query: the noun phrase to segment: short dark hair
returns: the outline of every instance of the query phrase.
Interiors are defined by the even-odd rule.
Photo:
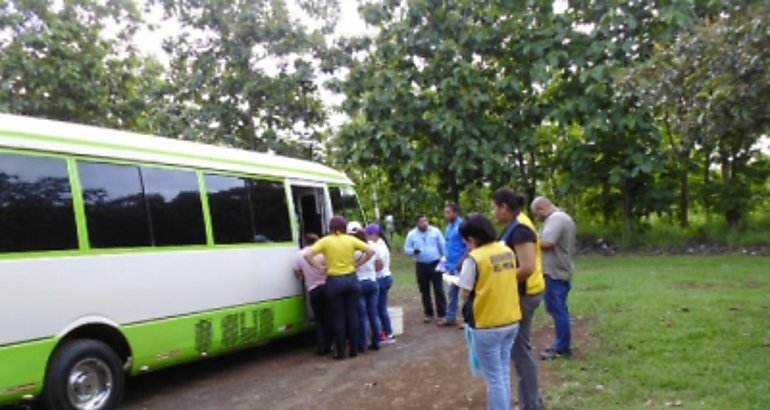
[[[319,240],[319,236],[317,234],[313,233],[308,233],[304,235],[304,239],[303,241],[305,246],[311,246],[316,242]]]
[[[416,217],[415,222],[420,222],[418,221],[422,218],[426,218],[427,220],[427,215],[423,213],[424,214],[420,214]]]
[[[509,188],[500,188],[494,192],[493,196],[493,200],[495,204],[499,206],[504,204],[514,212],[519,212],[525,207],[526,203],[526,198],[521,194],[516,192]]]
[[[485,245],[496,240],[496,232],[492,224],[489,219],[482,215],[477,213],[473,213],[467,217],[459,227],[459,232],[462,238],[466,240],[472,237],[476,240],[478,246]]]
[[[346,233],[347,231],[347,220],[342,216],[337,215],[333,217],[330,221],[329,226],[329,231],[333,233],[337,232]]]
[[[454,212],[458,214],[462,213],[461,212],[461,208],[458,204],[454,203],[450,203],[445,206],[445,207],[450,209]]]
[[[354,237],[366,243],[367,241],[366,235],[364,231],[362,230],[356,230],[355,232],[351,234]]]

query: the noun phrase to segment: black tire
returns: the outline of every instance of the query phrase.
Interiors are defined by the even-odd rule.
[[[125,374],[122,368],[121,361],[113,349],[103,342],[92,339],[79,339],[66,342],[56,349],[49,363],[45,379],[44,389],[41,399],[41,403],[45,409],[54,410],[82,410],[87,408],[93,410],[108,410],[115,409],[122,397],[125,386]],[[96,380],[101,387],[99,392],[94,399],[91,407],[87,407],[73,398],[73,391],[79,390],[75,387],[91,386],[89,382],[70,386],[71,378],[76,374],[92,374],[96,377],[82,378],[77,380]],[[110,379],[109,385],[100,381]]]

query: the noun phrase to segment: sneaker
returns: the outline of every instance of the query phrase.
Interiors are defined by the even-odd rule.
[[[436,323],[438,326],[454,326],[458,323],[457,322],[456,320],[448,320],[444,318],[441,318],[437,320]]]
[[[388,335],[384,334],[381,336],[380,343],[383,344],[392,344],[396,342],[396,340],[394,336],[392,335]]]
[[[554,360],[560,358],[571,358],[571,352],[569,351],[560,352],[553,348],[548,348],[543,352],[541,354],[541,360]]]
[[[423,321],[423,323],[429,323],[433,321],[433,317],[427,316],[426,316]]]

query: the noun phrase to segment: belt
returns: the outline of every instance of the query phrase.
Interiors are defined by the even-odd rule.
[[[482,330],[487,330],[496,329],[513,326],[519,324],[519,321],[517,321],[511,323],[497,326],[487,327],[480,328],[476,327],[473,329]]]

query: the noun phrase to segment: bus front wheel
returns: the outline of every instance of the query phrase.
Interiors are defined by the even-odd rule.
[[[100,341],[92,339],[77,339],[66,342],[56,350],[47,370],[42,400],[44,407],[48,409],[77,410],[103,410],[114,409],[122,397],[125,381],[125,377],[119,357],[108,345]]]

